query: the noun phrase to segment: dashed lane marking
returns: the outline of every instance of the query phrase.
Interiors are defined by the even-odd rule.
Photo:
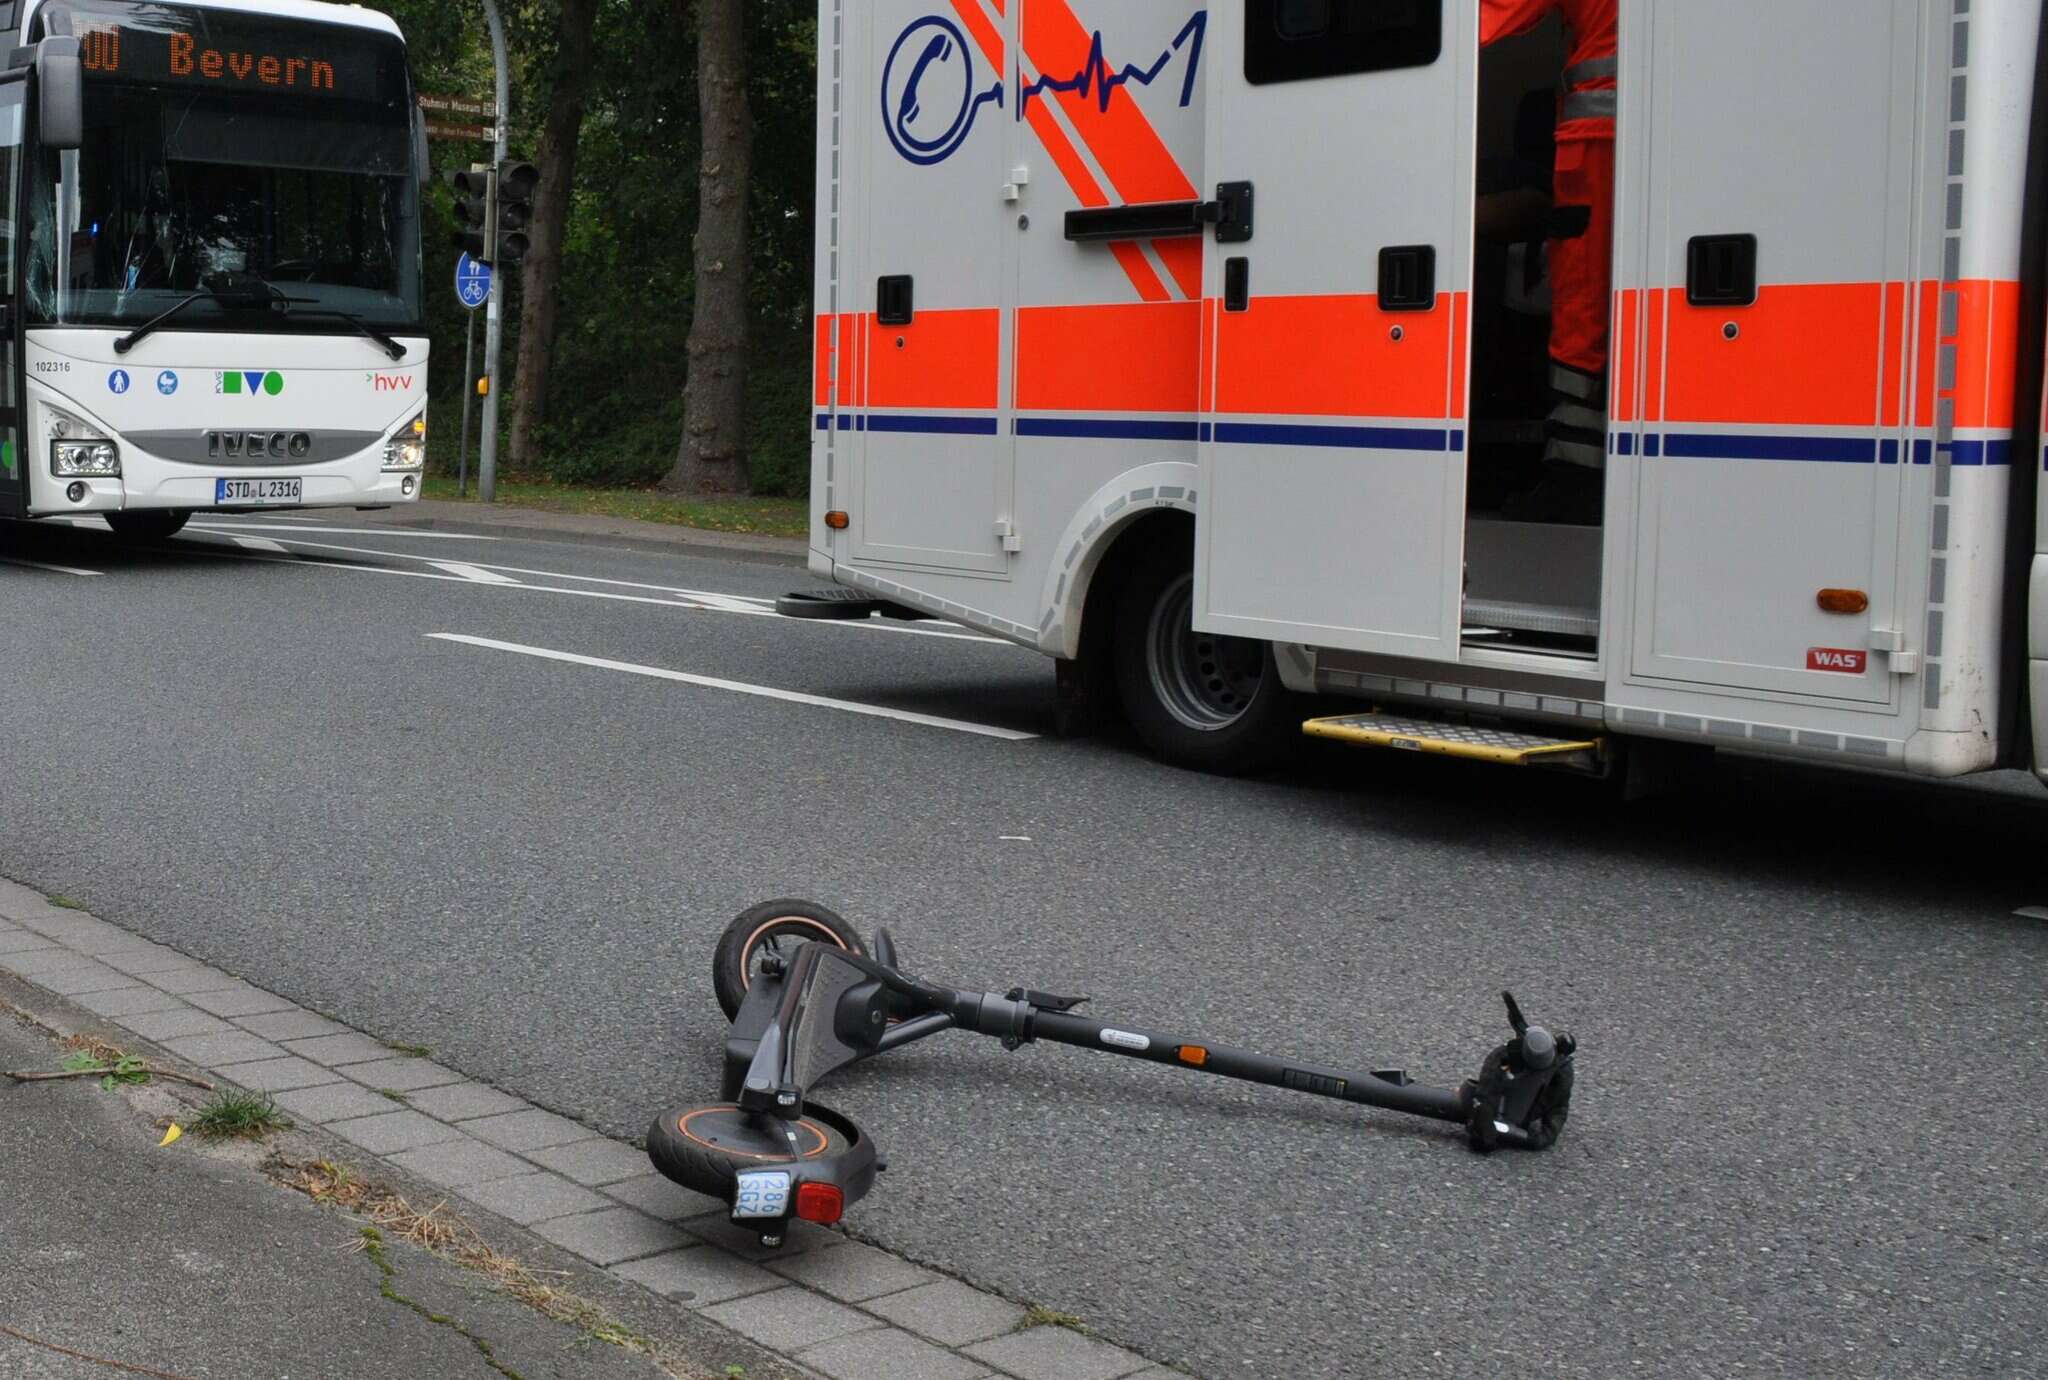
[[[348,536],[370,536],[462,542],[498,542],[503,538],[474,534],[452,533],[405,528],[359,529],[309,524],[290,524],[274,522],[251,522],[195,521],[188,525],[187,531],[228,533],[240,531],[263,532],[301,532]],[[82,526],[92,525],[79,518],[71,525]]]
[[[494,585],[519,585],[519,581],[496,571],[465,563],[441,561],[428,561],[431,567],[475,583]]]
[[[79,577],[102,577],[105,572],[100,571],[12,558],[0,557],[0,563],[13,566]]]
[[[465,635],[443,633],[427,635],[428,639],[509,653],[539,659],[650,678],[806,706],[895,721],[1010,742],[1032,741],[1036,734],[917,713],[636,664]]]
[[[297,549],[399,560],[418,560],[445,572],[441,574],[381,568],[386,573],[426,578],[448,578],[509,588],[547,591],[571,596],[779,619],[772,599],[482,562],[441,562],[412,553],[285,538],[286,550]],[[960,625],[945,623],[930,627],[875,620],[783,620],[819,627],[861,628],[889,633],[1009,647],[1014,643],[965,630],[945,631]],[[530,584],[516,578],[488,580],[486,571],[505,576],[536,577],[604,587],[598,590],[572,589]],[[327,568],[361,570],[369,567],[307,561]],[[613,594],[607,590],[643,591],[643,595]],[[458,566],[468,574],[447,574]],[[189,550],[195,543],[181,543]]]

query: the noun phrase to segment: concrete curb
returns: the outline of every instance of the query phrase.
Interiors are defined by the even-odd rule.
[[[724,1204],[689,1192],[653,1173],[642,1151],[424,1058],[416,1058],[185,955],[12,882],[0,881],[0,972],[49,994],[213,1077],[273,1096],[296,1121],[345,1142],[362,1158],[534,1235],[616,1282],[643,1289],[800,1370],[834,1380],[1170,1380],[1174,1373],[1133,1352],[1055,1325],[1030,1327],[1020,1306],[834,1232],[798,1224],[783,1252],[765,1252],[727,1220]]]

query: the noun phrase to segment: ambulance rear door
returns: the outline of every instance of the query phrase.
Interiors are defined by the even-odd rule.
[[[1477,43],[1476,0],[1349,4],[1334,0],[1247,0],[1211,11],[1205,155],[1215,239],[1206,256],[1196,623],[1203,631],[1437,660],[1459,657],[1465,519],[1467,322],[1472,256]]]
[[[1008,111],[1007,68],[1016,19],[975,4],[932,5],[923,0],[863,0],[858,16],[851,16],[844,142],[846,200],[832,209],[851,230],[840,362],[852,401],[831,423],[852,433],[854,566],[1008,578],[1011,568],[999,525],[1009,511],[1013,487],[1010,318],[1015,294],[1014,212],[1001,193],[1019,136]]]

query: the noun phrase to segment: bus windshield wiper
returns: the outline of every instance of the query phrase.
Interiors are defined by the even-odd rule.
[[[311,299],[290,297],[268,280],[256,278],[203,288],[185,298],[115,342],[115,352],[124,356],[145,338],[153,334],[196,302],[211,300],[231,309],[259,310],[268,307],[288,316],[300,315],[344,321],[366,338],[376,342],[395,361],[404,359],[405,348],[394,338],[373,326],[356,314],[336,309],[313,307],[309,310],[301,309],[311,305]]]
[[[332,308],[316,308],[309,311],[301,311],[294,307],[287,307],[285,315],[290,316],[307,316],[339,320],[352,326],[359,334],[381,346],[393,361],[398,361],[404,358],[406,351],[403,345],[393,337],[375,327],[356,314]],[[303,299],[288,299],[295,302]]]
[[[198,302],[211,300],[220,302],[224,305],[240,305],[239,300],[213,290],[201,290],[186,297],[171,307],[114,342],[115,353],[124,356],[145,338],[153,334],[189,307]]]

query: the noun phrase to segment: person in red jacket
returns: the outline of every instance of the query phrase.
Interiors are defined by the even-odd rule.
[[[1566,22],[1570,45],[1558,115],[1553,222],[1563,234],[1549,242],[1549,268],[1552,287],[1551,385],[1557,400],[1549,421],[1546,454],[1548,476],[1523,506],[1523,515],[1540,520],[1598,521],[1607,441],[1607,394],[1614,231],[1618,84],[1618,0],[1481,0],[1481,44],[1488,45],[1528,32],[1555,14]],[[1574,233],[1581,215],[1586,221],[1583,233]]]

